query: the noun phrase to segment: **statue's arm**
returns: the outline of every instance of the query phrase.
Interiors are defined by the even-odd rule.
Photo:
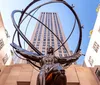
[[[62,64],[74,62],[81,56],[81,51],[79,50],[78,52],[70,56],[67,56],[58,58],[58,62]]]
[[[12,43],[11,46],[16,49],[16,52],[23,56],[25,58],[30,59],[34,61],[39,62],[42,57],[43,56],[38,56],[38,55],[34,53],[21,48],[17,45],[14,43]]]

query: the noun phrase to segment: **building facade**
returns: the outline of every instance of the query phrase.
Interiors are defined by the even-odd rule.
[[[6,34],[7,31],[5,29],[1,15],[1,12],[0,15],[0,65],[10,65],[12,62],[12,58],[10,50],[10,46],[9,41]]]
[[[47,48],[48,46],[52,46],[55,50],[61,45],[61,44],[57,38],[47,29],[46,30],[45,25],[44,27],[41,23],[37,22],[37,23],[31,38],[31,44],[32,42],[34,46],[44,54],[46,55]],[[43,23],[58,36],[61,41],[63,42],[67,39],[66,38],[63,31],[59,18],[57,14],[57,13],[46,12],[42,12],[39,17],[39,20]],[[62,56],[71,55],[71,53],[68,46],[68,43],[66,42],[65,46],[67,50],[67,51],[63,48],[65,47],[61,47],[58,51],[55,52],[55,55],[60,57]],[[33,50],[29,48],[28,48],[31,52]]]
[[[28,64],[15,64],[17,65],[4,66],[6,67],[2,66],[1,65],[0,71],[1,69],[0,76],[0,85],[36,85],[37,79],[37,77],[39,73],[38,71]],[[67,78],[67,85],[100,85],[100,66],[98,67],[89,68],[76,65],[71,65],[69,68],[65,69],[65,74]]]
[[[90,40],[86,54],[84,62],[84,66],[93,67],[96,65],[100,65],[100,4],[97,9],[98,11],[97,10],[98,14],[97,12],[97,17],[94,27],[92,31],[92,35],[90,36]]]

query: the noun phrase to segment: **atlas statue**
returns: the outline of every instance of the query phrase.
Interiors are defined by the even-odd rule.
[[[66,82],[66,80],[65,71],[62,66],[61,64],[69,63],[74,62],[81,56],[81,52],[80,50],[75,54],[71,56],[67,56],[63,57],[55,56],[54,53],[54,48],[51,47],[47,48],[47,55],[43,56],[45,55],[41,56],[38,56],[32,52],[26,50],[21,48],[17,45],[14,43],[10,45],[17,50],[15,51],[20,54],[24,57],[33,60],[31,61],[35,61],[39,63],[41,67],[40,70],[40,71],[37,78],[37,85],[66,85],[67,80]]]
[[[76,13],[73,8],[74,8],[73,4],[71,7],[66,1],[62,0],[53,0],[40,5],[33,9],[32,7],[32,10],[28,10],[32,5],[41,0],[33,0],[25,9],[21,10],[15,10],[13,11],[11,16],[13,24],[16,30],[15,30],[12,41],[11,46],[15,49],[13,49],[16,55],[17,56],[22,59],[23,59],[23,58],[18,56],[17,53],[24,57],[24,61],[25,60],[26,60],[31,64],[36,67],[40,70],[38,75],[37,77],[37,81],[36,85],[67,85],[67,76],[66,78],[64,67],[67,66],[71,65],[74,62],[79,59],[79,58],[82,54],[81,53],[80,46],[81,48],[82,36],[82,27],[79,19]],[[74,23],[72,31],[71,30],[70,34],[67,39],[63,42],[62,42],[56,34],[51,30],[42,22],[35,17],[33,16],[35,14],[37,10],[43,6],[48,4],[52,4],[53,3],[61,3],[63,4],[70,9],[70,10],[74,15],[75,19],[75,23]],[[31,42],[27,39],[25,33],[24,35],[22,31],[21,30],[21,25],[28,16],[30,17],[30,19],[28,23],[26,28],[27,28],[31,20],[32,19],[34,18],[36,20],[40,23],[54,35],[58,40],[61,44],[61,46],[59,46],[55,51],[53,47],[51,47],[51,46],[47,48],[47,55],[43,55]],[[66,51],[67,51],[67,50],[64,44],[66,43],[71,36],[75,28],[76,23],[76,21],[79,29],[79,34],[78,38],[79,38],[77,42],[78,42],[75,50],[72,55],[68,55],[60,57],[60,56],[55,55],[55,52],[63,46]],[[21,42],[20,40],[20,36],[27,44],[34,52],[26,50],[24,49],[26,48],[22,48]],[[15,13],[21,13],[19,20],[16,24],[16,22],[14,17]],[[15,43],[14,40],[16,34],[17,34],[18,42],[18,44]],[[38,63],[33,63],[36,62]],[[33,15],[31,14],[33,13]]]

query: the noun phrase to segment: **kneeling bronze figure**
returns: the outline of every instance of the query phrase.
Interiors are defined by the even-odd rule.
[[[67,56],[63,57],[55,56],[54,53],[54,48],[51,47],[47,48],[47,54],[46,56],[42,55],[43,56],[38,56],[32,52],[26,50],[21,48],[14,43],[10,45],[17,50],[15,51],[24,57],[33,60],[31,61],[35,61],[39,63],[41,67],[40,70],[40,71],[37,78],[37,85],[66,85],[67,80],[66,77],[64,67],[63,69],[62,64],[66,64],[66,63],[68,64],[73,62],[77,60],[81,55],[80,49],[76,54],[75,54],[71,56]]]
[[[66,1],[62,0],[52,0],[48,2],[42,4],[38,6],[33,9],[33,8],[29,10],[29,8],[37,2],[41,0],[34,0],[23,10],[14,10],[11,15],[13,24],[16,30],[15,31],[13,37],[11,46],[15,49],[15,55],[16,53],[16,52],[25,58],[25,60],[26,60],[33,65],[38,68],[39,68],[40,71],[37,77],[37,84],[35,85],[67,85],[67,78],[65,74],[64,66],[67,66],[76,61],[81,55],[80,46],[81,46],[82,38],[82,27],[79,19],[76,13],[73,8],[74,8],[73,4],[71,7]],[[62,42],[56,34],[51,30],[50,30],[48,26],[47,26],[42,22],[36,18],[34,16],[34,15],[39,8],[48,4],[52,4],[54,3],[61,3],[70,9],[70,10],[73,14],[76,19],[75,20],[75,24],[74,22],[73,28],[70,34],[67,39],[63,42]],[[52,47],[48,47],[47,50],[47,55],[43,55],[33,44],[29,41],[20,29],[21,29],[21,25],[28,16],[31,17],[27,25],[26,29],[28,26],[28,24],[29,24],[31,19],[34,19],[38,21],[42,25],[52,33],[52,35],[54,35],[61,44],[61,46],[57,48],[54,52],[54,48]],[[74,54],[70,56],[67,56],[67,55],[63,57],[62,55],[62,57],[58,56],[57,56],[53,53],[56,52],[59,48],[63,46],[66,51],[67,51],[66,47],[64,45],[68,40],[72,34],[75,28],[76,23],[77,21],[79,33],[78,41]],[[28,51],[24,49],[23,49],[21,44],[20,37],[24,40],[27,44],[35,53],[31,52],[32,51]],[[21,13],[18,23],[17,25],[15,18],[14,17],[14,16],[17,13]],[[17,46],[14,42],[14,39],[17,32],[18,40],[18,44]],[[36,62],[38,63],[33,63]],[[33,12],[33,16],[32,14]],[[24,45],[25,47],[25,44]]]

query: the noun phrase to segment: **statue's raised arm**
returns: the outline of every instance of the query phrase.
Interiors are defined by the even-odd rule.
[[[78,51],[78,52],[70,56],[60,57],[57,58],[59,63],[62,64],[68,63],[66,64],[74,62],[79,59],[79,58],[81,55],[81,50]]]
[[[14,43],[12,43],[11,46],[17,50],[15,51],[24,57],[24,58],[33,60],[34,61],[39,62],[42,58],[42,56],[38,56],[38,55],[34,53],[21,48],[19,46]]]

